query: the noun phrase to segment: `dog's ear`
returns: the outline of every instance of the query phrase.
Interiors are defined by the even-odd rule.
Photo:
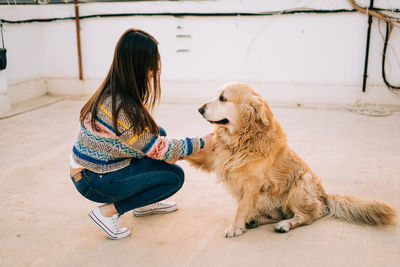
[[[273,115],[268,104],[266,102],[261,96],[252,96],[251,100],[250,105],[254,110],[256,120],[260,120],[261,123],[268,127],[273,119]]]
[[[255,122],[256,118],[256,111],[254,107],[248,104],[244,104],[244,103],[240,105],[240,119],[242,122],[242,124],[240,124],[244,126],[247,125],[249,126],[252,122]]]

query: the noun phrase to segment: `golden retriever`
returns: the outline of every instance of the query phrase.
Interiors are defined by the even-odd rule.
[[[199,111],[206,120],[215,124],[214,135],[215,150],[210,154],[201,153],[188,157],[188,161],[196,167],[209,172],[214,171],[220,179],[238,201],[238,207],[232,223],[225,231],[225,237],[233,237],[242,235],[249,228],[256,227],[261,224],[276,223],[274,227],[276,232],[285,233],[299,226],[310,224],[315,220],[327,215],[332,216],[356,223],[363,223],[372,225],[389,224],[395,224],[397,217],[396,211],[386,203],[374,200],[363,200],[349,196],[342,196],[327,194],[321,184],[320,180],[303,160],[288,146],[285,134],[280,124],[274,117],[266,101],[246,83],[230,83],[224,87],[217,99],[202,106]]]

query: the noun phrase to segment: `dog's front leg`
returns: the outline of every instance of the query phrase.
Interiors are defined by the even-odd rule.
[[[239,203],[234,220],[231,224],[225,231],[225,237],[234,237],[242,235],[245,231],[246,229],[245,224],[251,211],[253,207],[254,197],[250,189],[245,187],[242,197],[239,202]]]
[[[193,166],[202,170],[206,172],[210,172],[214,171],[215,167],[214,165],[215,163],[215,152],[211,151],[207,153],[200,151],[199,153],[185,157],[184,159],[185,159]]]

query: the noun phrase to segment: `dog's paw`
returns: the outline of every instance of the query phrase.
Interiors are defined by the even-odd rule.
[[[245,224],[245,225],[247,229],[250,229],[258,227],[260,225],[258,221],[252,220],[248,222]]]
[[[286,221],[281,221],[275,225],[274,228],[275,232],[284,233],[285,233],[289,232],[290,228],[290,223]]]
[[[226,238],[235,237],[242,235],[245,231],[245,228],[243,227],[238,227],[231,225],[225,231],[225,236]]]

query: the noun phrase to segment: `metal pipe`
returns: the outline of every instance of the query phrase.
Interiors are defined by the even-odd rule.
[[[80,29],[80,22],[79,11],[78,0],[74,0],[75,14],[76,33],[77,37],[77,48],[78,58],[79,76],[79,80],[83,80],[82,62],[81,51]]]
[[[369,53],[370,39],[371,31],[372,17],[370,14],[368,17],[368,26],[367,35],[366,48],[366,52],[364,68],[363,81],[362,92],[365,92],[366,90],[366,85],[368,74],[367,76],[368,66]],[[374,4],[374,0],[370,0],[369,10],[370,9],[372,9]]]

